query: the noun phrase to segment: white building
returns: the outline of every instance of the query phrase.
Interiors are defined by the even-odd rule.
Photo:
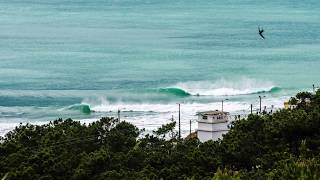
[[[228,117],[229,113],[216,110],[215,111],[211,111],[201,112],[197,113],[198,117],[197,123],[198,121],[197,135],[198,139],[202,142],[208,141],[209,140],[213,140],[215,141],[219,139],[219,138],[222,139],[222,135],[228,132],[229,128],[228,127]]]

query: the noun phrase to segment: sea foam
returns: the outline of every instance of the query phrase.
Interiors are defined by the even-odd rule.
[[[212,81],[214,82],[208,81],[198,81],[184,82],[178,83],[175,85],[173,87],[189,94],[199,96],[229,96],[244,95],[264,93],[273,93],[278,92],[282,89],[281,88],[276,86],[271,82],[259,82],[255,80],[251,79],[243,78],[242,79],[231,81],[224,80]]]

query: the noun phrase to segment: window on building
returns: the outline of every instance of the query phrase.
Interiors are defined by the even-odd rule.
[[[202,116],[202,119],[208,119],[208,117],[206,116]]]

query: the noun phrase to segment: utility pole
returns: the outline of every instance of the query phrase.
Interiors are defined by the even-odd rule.
[[[191,125],[192,123],[190,119],[190,121],[190,136],[191,134]]]
[[[262,102],[262,97],[267,97],[265,96],[259,96],[259,100],[260,104],[259,112],[261,115],[262,107],[262,103],[261,100]]]
[[[212,132],[211,131],[212,134],[212,141],[214,138],[213,126],[214,124],[212,122],[212,130],[211,128]]]
[[[120,109],[118,109],[118,120],[120,123]]]
[[[313,91],[315,94],[315,85],[313,83]]]
[[[180,119],[181,121],[181,116],[180,103],[178,104],[179,106],[179,116],[178,120],[179,126],[179,135],[178,133],[179,136],[179,140],[181,137],[181,126]]]
[[[261,115],[261,96],[259,96],[259,103],[260,105],[259,112]]]
[[[223,100],[222,101],[222,111],[223,113],[224,101],[229,100],[230,99],[225,99]]]
[[[222,100],[222,113],[223,111],[223,104],[224,100]]]
[[[251,115],[253,112],[253,105],[251,103],[250,107]]]

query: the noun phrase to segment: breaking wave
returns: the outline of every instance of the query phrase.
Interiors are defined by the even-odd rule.
[[[76,110],[80,111],[80,112],[85,114],[89,114],[91,113],[91,109],[89,104],[84,104],[80,103],[82,104],[76,104],[72,105],[67,108],[69,110]]]
[[[262,88],[250,89],[246,89],[240,90],[242,89],[225,88],[211,89],[213,90],[208,89],[204,89],[192,90],[189,92],[181,88],[164,88],[159,90],[159,92],[164,93],[170,95],[174,95],[179,97],[198,96],[227,96],[246,95],[254,94],[271,93],[276,93],[282,90],[280,89],[282,88],[274,86],[276,87],[271,87],[263,89]]]
[[[190,93],[182,89],[178,88],[171,87],[173,88],[160,88],[159,91],[161,93],[172,95],[174,95],[180,97],[186,97],[191,95]]]
[[[245,95],[265,93],[276,93],[282,90],[281,88],[276,86],[269,82],[263,82],[263,83],[248,79],[243,79],[245,80],[240,80],[236,82],[224,81],[222,80],[215,82],[204,81],[200,82],[195,82],[179,83],[172,88],[166,88],[172,90],[171,94],[180,93],[185,96],[189,95],[198,96],[228,96]]]
[[[270,90],[266,91],[260,91],[256,93],[252,93],[254,94],[267,93],[276,93],[281,91],[282,89],[280,87],[274,86],[276,87],[272,87]]]

